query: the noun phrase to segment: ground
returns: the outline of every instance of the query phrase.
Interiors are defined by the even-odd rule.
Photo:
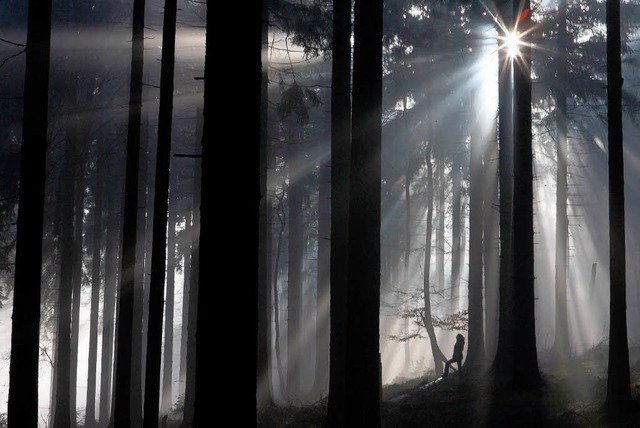
[[[508,392],[492,387],[489,381],[490,376],[470,372],[463,378],[454,373],[447,379],[429,388],[423,387],[435,379],[431,376],[400,383],[383,387],[382,422],[384,428],[494,427],[640,427],[640,365],[632,358],[632,380],[633,408],[628,414],[620,415],[614,420],[609,419],[602,410],[606,391],[606,348],[601,346],[594,348],[583,356],[571,360],[567,367],[551,367],[547,362],[551,360],[542,355],[540,361],[543,383],[539,389],[525,392]],[[301,427],[321,427],[326,410],[326,400],[314,404],[300,407],[274,407],[258,411],[258,426],[262,428]]]

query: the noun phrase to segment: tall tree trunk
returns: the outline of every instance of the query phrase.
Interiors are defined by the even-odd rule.
[[[161,415],[165,415],[170,413],[172,407],[173,373],[173,342],[175,294],[176,243],[176,203],[177,203],[175,182],[177,182],[175,176],[172,181],[168,219],[167,242],[167,253],[166,282],[164,336],[163,359],[162,389],[161,400]]]
[[[329,382],[329,315],[330,283],[330,236],[331,230],[330,218],[331,214],[330,175],[330,165],[321,163],[319,177],[318,237],[317,286],[316,345],[316,357],[314,390],[316,399],[326,396]]]
[[[129,103],[129,108],[124,198],[121,269],[120,288],[118,293],[117,344],[117,351],[115,381],[114,422],[117,428],[129,428],[131,424],[131,374],[132,346],[133,302],[136,279],[135,275],[137,230],[138,177],[139,168],[143,69],[145,0],[134,0],[133,9],[133,35]],[[165,45],[168,41],[162,40]]]
[[[76,139],[72,137],[71,125],[67,129],[64,158],[65,162],[62,173],[65,184],[61,202],[63,204],[62,212],[61,236],[59,241],[60,267],[60,276],[58,314],[56,332],[56,368],[57,374],[56,397],[56,404],[53,423],[53,428],[66,428],[72,425],[71,404],[71,337],[73,276],[74,224],[74,198],[76,185],[74,172],[75,166],[78,161]]]
[[[265,196],[260,193],[260,156],[259,152],[260,132],[260,90],[262,77],[261,50],[261,36],[263,2],[259,1],[246,8],[243,18],[247,21],[247,28],[252,30],[248,69],[253,75],[248,81],[251,89],[248,93],[253,95],[238,102],[238,107],[247,106],[245,126],[238,130],[239,141],[247,141],[249,146],[243,145],[233,153],[242,154],[250,184],[238,199],[236,208],[244,213],[251,213],[252,221],[243,224],[244,239],[240,240],[243,249],[249,249],[246,259],[247,269],[239,270],[236,277],[237,282],[244,285],[239,291],[233,290],[229,297],[246,299],[248,309],[243,332],[239,336],[246,349],[245,353],[253,363],[241,366],[235,362],[228,366],[242,372],[243,379],[238,381],[238,393],[234,398],[239,420],[233,421],[239,426],[256,425],[256,391],[257,371],[255,363],[257,356],[259,268],[259,210],[261,199]],[[214,105],[217,101],[217,85],[214,79],[214,70],[218,56],[214,42],[214,18],[220,14],[209,6],[207,13],[206,51],[205,56],[204,123],[202,151],[202,174],[200,247],[201,255],[211,254],[214,249],[214,212],[216,208],[214,200],[217,187],[213,174],[218,145]],[[210,363],[210,331],[206,328],[210,315],[209,306],[214,299],[213,294],[215,281],[213,269],[199,269],[198,313],[198,329],[196,333],[196,360],[197,368],[194,422],[194,427],[203,428],[209,425],[208,421],[212,399],[213,370]],[[242,52],[243,57],[247,57],[247,52]],[[228,363],[232,362],[228,356]]]
[[[196,373],[195,357],[198,302],[198,292],[199,286],[198,282],[200,265],[199,260],[200,225],[201,171],[201,162],[198,158],[194,160],[193,207],[192,232],[190,236],[191,244],[190,262],[191,266],[191,272],[189,280],[188,315],[187,347],[187,360],[185,380],[184,413],[182,427],[190,427],[193,421],[194,411]],[[197,115],[197,122],[196,147],[198,150],[202,139],[202,133],[203,121],[202,110],[198,108]]]
[[[103,195],[104,167],[102,157],[101,144],[101,140],[96,141],[96,159],[95,180],[93,184],[93,195],[94,199],[93,216],[93,244],[91,271],[91,280],[90,327],[89,342],[88,371],[85,420],[85,427],[92,428],[96,425],[96,388],[98,329],[100,296],[101,276],[101,259],[103,227],[102,213],[103,209]]]
[[[460,158],[460,154],[454,152],[452,163],[452,251],[451,274],[451,313],[456,313],[459,309],[459,299],[461,268],[461,229],[463,228],[461,210],[462,188],[462,175]]]
[[[117,286],[118,244],[120,236],[119,214],[121,209],[116,201],[116,195],[110,193],[107,198],[107,207],[108,211],[107,222],[107,233],[105,253],[105,274],[104,297],[102,329],[100,399],[99,415],[100,427],[107,427],[110,421],[111,400],[114,348],[114,331],[116,292]]]
[[[152,250],[147,346],[145,376],[144,415],[144,428],[157,428],[159,419],[160,381],[163,304],[165,286],[165,270],[167,273],[167,312],[170,308],[170,297],[172,311],[173,289],[169,291],[170,282],[173,272],[168,273],[175,263],[171,261],[166,266],[166,256],[172,257],[172,249],[166,254],[167,238],[167,225],[169,190],[174,80],[176,18],[177,12],[177,0],[166,0],[164,10],[163,33],[163,44],[161,64],[161,87],[157,147],[154,198]],[[167,326],[173,329],[172,313],[170,321],[167,313]],[[165,349],[168,345],[172,350],[172,333],[170,342],[165,337]],[[169,373],[171,373],[170,361],[173,359],[169,356]],[[163,410],[167,410],[164,406],[166,403],[163,399]],[[174,232],[170,230],[170,235]]]
[[[498,338],[499,284],[499,216],[496,210],[499,205],[498,196],[498,139],[488,141],[483,155],[484,159],[483,163],[484,169],[483,176],[484,190],[483,195],[484,199],[483,206],[483,251],[484,265],[485,315],[486,361],[494,361]],[[497,131],[497,125],[492,128]]]
[[[500,241],[499,290],[499,317],[497,350],[493,366],[495,382],[506,384],[510,382],[514,364],[513,357],[515,353],[514,344],[514,316],[512,264],[513,183],[513,94],[512,89],[513,65],[505,49],[499,49],[499,107],[498,118],[499,122],[498,137],[499,150],[498,154],[499,184],[499,237]],[[507,30],[513,27],[513,10],[511,1],[502,1],[499,11],[504,26]],[[498,30],[502,37],[506,36],[499,25]]]
[[[411,174],[410,170],[411,154],[406,159],[405,174],[405,243],[404,266],[404,288],[406,292],[410,292],[410,281],[409,266],[411,250],[411,231],[410,227],[411,219],[411,194],[410,190],[411,184]],[[409,341],[404,341],[404,356],[405,370],[410,369],[410,346]],[[409,318],[404,318],[404,329],[407,333],[409,329]],[[406,98],[403,98],[403,110],[406,114]],[[406,137],[408,139],[408,131]]]
[[[432,145],[430,142],[427,147],[426,161],[427,163],[427,196],[428,194],[425,246],[424,272],[423,293],[423,297],[425,310],[424,314],[423,323],[427,332],[434,361],[434,368],[436,376],[441,376],[443,371],[443,363],[446,359],[439,347],[437,341],[437,337],[433,326],[432,319],[430,292],[430,276],[432,237],[432,227],[434,196],[433,169],[431,157]]]
[[[437,201],[438,205],[437,212],[437,219],[438,217],[436,236],[436,266],[437,288],[438,292],[442,293],[444,291],[445,275],[445,247],[445,192],[446,188],[445,175],[445,164],[444,157],[440,154],[438,161],[437,177],[438,189],[438,194]]]
[[[468,294],[468,314],[469,318],[468,333],[468,346],[465,366],[473,367],[478,365],[483,366],[485,350],[484,345],[483,294],[483,193],[484,182],[482,159],[482,140],[472,137],[470,145],[470,176],[469,199],[469,271]]]
[[[302,199],[303,185],[301,181],[301,164],[299,160],[299,153],[297,136],[296,125],[294,119],[289,119],[287,138],[287,157],[289,173],[288,202],[289,213],[288,217],[289,221],[288,246],[287,314],[287,399],[292,400],[298,398],[302,373],[300,366],[300,321],[302,278],[302,242],[303,238],[302,207]]]
[[[137,214],[137,220],[138,236],[136,242],[136,258],[135,275],[136,279],[133,297],[132,344],[132,354],[131,371],[132,375],[131,386],[131,400],[132,426],[137,427],[142,426],[143,420],[142,410],[143,406],[143,392],[142,381],[143,377],[142,362],[144,295],[146,260],[145,254],[147,223],[147,190],[148,164],[149,158],[148,153],[149,121],[148,114],[143,114],[140,144],[139,184]]]
[[[268,315],[269,310],[268,303],[268,298],[270,287],[270,281],[268,269],[268,258],[270,242],[270,225],[268,221],[270,209],[267,188],[267,162],[268,140],[267,136],[268,104],[268,69],[263,63],[261,82],[261,100],[260,111],[261,115],[260,130],[260,191],[263,196],[260,208],[260,236],[259,249],[260,253],[259,266],[260,271],[259,304],[260,309],[258,321],[259,334],[258,339],[258,355],[257,368],[259,377],[258,382],[257,399],[259,407],[273,404],[272,398],[270,394],[269,371],[269,332],[271,328]],[[261,28],[262,58],[266,61],[268,50],[268,20],[263,18]],[[268,16],[266,2],[262,2],[262,15]]]
[[[189,210],[184,213],[185,223],[182,236],[178,243],[180,249],[179,253],[183,255],[183,273],[182,306],[180,342],[180,357],[178,379],[178,396],[184,398],[187,361],[187,343],[189,319],[189,299],[191,275],[191,244],[193,231],[192,222],[192,210]]]
[[[74,166],[74,181],[75,181],[73,198],[74,216],[74,226],[72,251],[71,255],[72,259],[72,288],[73,292],[71,341],[70,356],[70,394],[71,428],[77,427],[76,412],[78,352],[78,348],[80,325],[80,314],[82,282],[83,246],[84,202],[84,169],[79,154],[83,151],[83,147],[77,146],[76,162]],[[74,129],[75,139],[75,145],[83,144],[84,139],[84,135],[78,134],[79,128]],[[79,125],[75,122],[74,126]]]
[[[355,0],[354,15],[353,93],[352,116],[351,175],[349,197],[349,250],[347,316],[347,403],[347,425],[352,426],[380,427],[380,379],[381,373],[379,347],[380,273],[381,175],[382,51],[382,32],[383,0],[368,1]]]
[[[622,89],[623,81],[621,69],[620,0],[608,0],[606,4],[607,40],[607,81],[609,160],[609,219],[610,241],[610,321],[607,393],[605,405],[610,414],[615,415],[629,408],[631,402],[630,385],[630,375],[626,315],[626,266],[624,192],[624,167],[622,119]]]
[[[351,0],[333,0],[333,24],[331,102],[331,215],[330,248],[330,359],[328,411],[327,420],[331,427],[340,428],[346,426],[346,348],[348,269],[349,182],[351,131]]]
[[[513,356],[514,360],[513,385],[519,388],[539,386],[540,380],[537,357],[535,324],[534,269],[533,191],[533,167],[531,105],[531,64],[530,29],[532,24],[529,0],[514,3],[514,15],[518,17],[518,29],[522,34],[521,39],[524,44],[520,48],[520,59],[514,62],[514,174],[513,201],[513,270],[515,327],[514,344],[518,354]]]
[[[286,226],[286,218],[283,204],[284,192],[281,197],[275,196],[278,200],[278,216],[280,223],[280,227],[276,244],[276,251],[274,265],[272,286],[273,288],[273,303],[275,338],[275,348],[277,368],[279,378],[279,382],[281,394],[284,394],[286,383],[283,367],[280,348],[280,334],[281,330],[280,325],[279,293],[278,288],[278,279],[280,267],[280,260],[282,251],[284,231]]]
[[[557,173],[556,220],[555,273],[555,339],[553,347],[553,352],[556,360],[564,360],[570,356],[570,348],[567,309],[567,275],[568,253],[568,225],[567,206],[568,188],[567,173],[568,163],[567,140],[567,98],[564,88],[567,76],[566,50],[568,41],[567,32],[567,5],[566,0],[559,0],[558,29],[558,54],[556,73],[558,81],[556,93],[556,115]]]
[[[42,246],[47,137],[49,77],[52,1],[48,0],[30,1],[28,9],[28,23],[25,68],[25,79],[23,103],[23,120],[18,209],[13,303],[8,408],[8,425],[12,427],[35,427],[38,422],[38,378],[40,309],[41,295]]]

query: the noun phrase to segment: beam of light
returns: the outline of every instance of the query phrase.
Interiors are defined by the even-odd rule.
[[[510,58],[516,58],[519,54],[520,36],[514,32],[509,32],[505,38],[504,45]]]

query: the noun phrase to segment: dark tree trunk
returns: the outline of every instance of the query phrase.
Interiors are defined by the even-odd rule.
[[[144,415],[144,428],[157,428],[159,420],[160,380],[163,305],[165,286],[165,270],[167,274],[167,310],[170,306],[172,312],[173,290],[168,290],[174,273],[168,271],[174,267],[171,259],[174,249],[167,250],[167,228],[169,193],[174,81],[175,43],[177,4],[176,0],[166,0],[164,9],[162,57],[161,61],[160,108],[159,112],[154,196],[152,249],[147,346],[145,372]],[[167,326],[173,329],[172,313],[170,319],[167,311]],[[173,346],[165,337],[165,348]],[[162,409],[166,411],[164,399]],[[173,230],[169,230],[169,235],[173,235]],[[169,265],[165,262],[168,255]],[[171,237],[169,244],[173,244]],[[169,374],[171,369],[169,361]],[[175,221],[172,217],[171,222]]]
[[[53,428],[66,428],[71,426],[72,422],[71,395],[71,357],[72,331],[71,327],[72,317],[72,300],[74,269],[73,255],[74,251],[74,197],[76,192],[75,171],[78,160],[77,147],[77,139],[73,137],[72,126],[68,126],[65,144],[64,158],[65,162],[62,172],[62,179],[65,183],[61,201],[62,205],[62,215],[61,232],[59,244],[60,264],[60,276],[57,326],[56,331],[56,368],[57,373],[56,396],[56,406],[54,411]],[[75,418],[75,410],[72,417]]]
[[[99,421],[101,427],[107,427],[110,420],[111,408],[113,363],[114,351],[115,305],[116,299],[118,260],[118,244],[120,237],[120,207],[116,200],[116,195],[110,193],[107,198],[108,215],[107,220],[107,233],[105,253],[105,276],[104,295],[101,360],[100,403]]]
[[[486,361],[494,361],[498,338],[499,290],[499,232],[500,222],[497,210],[499,206],[498,195],[498,147],[497,140],[489,140],[486,145],[483,164],[484,168],[483,179],[484,184],[483,223],[483,245],[485,304],[485,313]],[[493,128],[497,131],[497,125]]]
[[[327,395],[329,380],[329,319],[330,279],[330,219],[331,213],[330,176],[331,172],[329,164],[321,164],[319,176],[318,239],[317,288],[316,343],[316,358],[314,388],[315,400]]]
[[[167,251],[166,283],[164,335],[162,379],[161,410],[161,415],[165,415],[170,413],[172,407],[173,373],[173,341],[175,294],[176,243],[176,206],[177,200],[175,196],[176,191],[175,176],[172,181],[170,203],[168,210]]]
[[[346,426],[346,349],[348,270],[348,229],[349,207],[349,186],[351,118],[351,0],[333,0],[333,20],[331,114],[331,209],[330,252],[330,339],[329,356],[330,360],[328,410],[327,421],[332,428],[341,428]]]
[[[470,145],[470,175],[469,198],[469,272],[468,295],[468,315],[469,319],[468,332],[468,345],[465,365],[471,368],[475,366],[484,366],[485,348],[484,350],[483,291],[483,193],[484,181],[482,159],[482,141],[472,137]]]
[[[42,247],[47,135],[49,78],[52,1],[48,0],[30,1],[28,9],[28,26],[26,50],[22,140],[20,170],[19,203],[18,208],[12,325],[8,407],[8,426],[13,427],[35,427],[38,422],[38,382],[39,340],[41,289]]]
[[[301,373],[300,360],[300,330],[302,275],[303,228],[302,215],[302,200],[303,184],[300,177],[301,165],[299,152],[297,134],[295,121],[291,118],[287,127],[287,159],[289,172],[288,201],[288,266],[287,299],[287,389],[286,395],[289,400],[297,399],[300,392]]]
[[[99,139],[96,144],[96,159],[95,180],[93,186],[94,205],[93,210],[93,246],[91,270],[91,284],[90,328],[89,341],[88,372],[85,419],[85,427],[90,428],[96,426],[96,390],[98,329],[101,277],[101,259],[103,227],[102,215],[103,207],[103,195],[104,169],[102,157],[102,152],[100,149],[101,142]]]
[[[275,349],[277,369],[279,378],[280,392],[284,394],[286,383],[283,367],[280,348],[280,334],[281,330],[280,325],[279,295],[278,286],[278,279],[280,268],[280,261],[283,244],[283,237],[286,224],[286,219],[283,201],[284,195],[284,191],[281,197],[277,197],[278,203],[277,211],[280,224],[276,246],[272,285],[273,289],[273,308],[274,318],[275,340]]]
[[[456,313],[459,309],[460,275],[461,271],[461,230],[463,226],[461,222],[462,220],[461,210],[462,188],[462,175],[460,158],[460,154],[454,152],[452,163],[452,251],[451,274],[451,313]]]
[[[427,205],[427,219],[425,243],[424,273],[423,292],[423,297],[425,310],[424,314],[423,323],[427,332],[434,361],[434,368],[436,376],[441,376],[443,371],[443,363],[446,359],[438,345],[436,336],[432,321],[431,303],[430,294],[430,277],[432,237],[432,226],[434,199],[433,167],[431,158],[432,146],[430,143],[427,148],[426,160],[427,164],[427,196],[428,200]]]
[[[201,170],[201,161],[195,158],[194,167],[193,200],[193,208],[192,231],[190,236],[191,244],[190,262],[191,266],[188,303],[189,302],[188,310],[187,353],[186,373],[185,378],[184,413],[182,427],[191,427],[193,420],[195,393],[196,371],[195,359],[198,300],[199,257],[200,226]],[[196,138],[198,149],[202,138],[202,131],[203,123],[202,110],[198,108],[197,115],[197,134]]]
[[[438,292],[442,293],[444,291],[445,275],[445,256],[445,194],[446,186],[444,169],[446,164],[442,155],[441,154],[438,163],[437,176],[438,190],[437,205],[438,203],[437,214],[436,249],[436,266],[437,288]]]
[[[605,405],[610,414],[615,415],[629,408],[631,401],[629,360],[626,315],[626,266],[624,192],[624,168],[622,118],[622,89],[623,81],[621,69],[620,0],[608,0],[606,4],[607,40],[607,81],[609,160],[609,219],[610,241],[610,320],[607,395]]]
[[[259,406],[264,406],[274,404],[270,392],[271,387],[270,383],[269,350],[270,346],[269,333],[271,327],[268,314],[270,309],[268,305],[268,297],[270,289],[269,264],[270,229],[271,225],[268,221],[270,209],[267,188],[267,174],[268,140],[267,136],[268,104],[268,68],[263,65],[261,84],[261,100],[260,111],[261,115],[260,130],[260,191],[263,196],[260,207],[260,240],[259,247],[260,255],[259,264],[260,284],[258,302],[260,309],[258,321],[259,334],[258,339],[258,358],[257,362],[258,380],[257,400]],[[268,20],[263,18],[261,28],[262,58],[267,58],[268,50]],[[267,17],[267,9],[266,2],[262,2],[263,9],[262,14]]]
[[[512,82],[513,76],[513,67],[505,49],[500,49],[499,54],[499,87],[498,138],[499,150],[498,154],[499,184],[499,236],[500,242],[499,291],[499,317],[497,350],[493,365],[494,377],[497,383],[509,383],[513,371],[514,339],[514,314],[512,270],[512,234],[513,212],[513,116],[512,112],[513,104]],[[513,28],[513,18],[512,1],[503,1],[500,10],[500,14],[506,28]],[[503,38],[507,36],[497,27]]]
[[[139,171],[142,92],[144,41],[144,24],[145,0],[134,0],[133,9],[133,35],[131,67],[129,108],[124,198],[122,247],[120,288],[118,295],[117,340],[117,351],[115,380],[114,423],[117,428],[129,428],[131,424],[131,383],[133,304],[136,279],[135,275],[137,230],[138,175]],[[163,54],[167,48],[168,41],[164,39]]]
[[[411,186],[411,179],[410,162],[412,161],[411,156],[414,154],[410,154],[407,158],[406,162],[405,171],[405,227],[404,235],[405,239],[404,269],[403,273],[404,279],[404,288],[406,292],[410,292],[410,279],[409,266],[411,251],[411,231],[410,227],[411,219],[411,194],[410,190]],[[410,364],[410,345],[408,340],[404,342],[404,359],[405,369],[409,370]],[[409,318],[404,318],[404,331],[409,332]],[[403,98],[403,112],[406,113],[406,98]],[[408,131],[406,137],[408,139]],[[405,309],[407,308],[405,304]]]
[[[563,86],[567,76],[566,49],[568,41],[567,34],[567,5],[566,0],[561,0],[559,4],[558,29],[558,54],[556,73],[559,82],[556,92],[557,164],[556,234],[555,259],[555,338],[553,348],[556,361],[561,361],[570,356],[570,348],[567,309],[567,275],[568,253],[568,226],[567,205],[568,189],[567,172],[568,164],[567,141],[567,97]]]
[[[143,389],[142,385],[143,377],[143,354],[142,350],[143,340],[144,287],[145,281],[145,261],[147,221],[147,209],[148,155],[149,119],[147,114],[143,114],[142,123],[140,148],[139,181],[137,216],[138,237],[136,243],[136,258],[135,275],[136,279],[133,297],[132,344],[132,356],[131,371],[132,375],[131,386],[131,402],[132,426],[137,427],[142,426],[143,420],[142,414],[143,406]]]
[[[372,1],[356,0],[354,8],[354,40],[351,166],[349,201],[349,248],[347,316],[347,395],[347,426],[380,427],[380,371],[379,336],[380,280],[381,170],[382,53],[382,32],[383,0]]]
[[[532,126],[531,121],[531,79],[530,75],[531,57],[530,36],[528,32],[532,25],[529,0],[514,3],[514,15],[519,16],[518,25],[524,45],[520,47],[520,60],[514,62],[514,176],[513,199],[513,270],[515,329],[514,344],[517,355],[513,355],[514,363],[513,379],[515,387],[520,388],[536,387],[540,382],[537,357],[535,324],[534,271],[533,190]]]

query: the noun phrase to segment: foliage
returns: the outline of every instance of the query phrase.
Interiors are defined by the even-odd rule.
[[[301,125],[308,123],[309,119],[309,108],[318,106],[322,103],[317,92],[310,88],[303,88],[295,82],[287,88],[282,80],[281,82],[281,88],[283,88],[280,102],[278,105],[277,111],[281,120],[287,119],[290,115],[295,114],[297,123]]]

